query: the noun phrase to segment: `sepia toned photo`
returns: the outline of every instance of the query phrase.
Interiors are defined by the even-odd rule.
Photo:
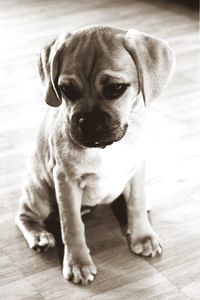
[[[200,112],[199,1],[163,0],[77,0],[0,0],[0,32],[1,36],[0,59],[0,196],[1,200],[0,231],[0,298],[6,300],[96,300],[129,299],[137,300],[200,299]]]

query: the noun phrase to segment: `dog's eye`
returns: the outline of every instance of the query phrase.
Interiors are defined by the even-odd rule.
[[[103,94],[105,98],[110,99],[115,99],[119,97],[124,93],[128,86],[128,84],[107,84],[109,85],[105,85],[103,89]]]
[[[81,95],[80,91],[79,91],[78,87],[76,87],[71,81],[69,84],[63,85],[60,86],[61,91],[70,101],[74,101],[80,99]]]

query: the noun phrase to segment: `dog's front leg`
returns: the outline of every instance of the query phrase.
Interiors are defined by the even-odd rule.
[[[125,189],[124,194],[125,199],[127,204],[127,209],[128,225],[127,232],[131,250],[136,254],[147,256],[151,256],[153,257],[157,254],[162,254],[162,248],[159,239],[157,235],[154,231],[149,221],[148,216],[147,209],[145,201],[145,193],[144,189],[145,185],[145,164],[143,163],[137,170],[134,176],[128,183]]]
[[[60,218],[62,238],[64,245],[64,253],[63,270],[63,274],[66,279],[71,280],[75,283],[81,283],[86,284],[94,280],[96,272],[96,268],[93,262],[89,252],[90,252],[86,244],[85,238],[85,234],[84,225],[81,218],[81,206],[82,192],[77,183],[73,181],[68,182],[64,173],[63,173],[55,167],[54,172],[54,179],[59,212]]]

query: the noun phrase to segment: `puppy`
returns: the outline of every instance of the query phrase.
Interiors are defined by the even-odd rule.
[[[35,149],[29,165],[16,219],[16,223],[22,232],[30,248],[38,250],[51,248],[55,245],[55,240],[52,234],[45,228],[44,221],[53,210],[54,204],[51,196],[53,188],[55,191],[60,219],[62,238],[64,249],[63,274],[65,278],[74,282],[87,284],[95,279],[96,269],[85,240],[84,226],[81,217],[81,205],[92,206],[104,203],[110,203],[122,193],[126,201],[128,220],[127,232],[129,236],[130,248],[134,253],[146,256],[154,256],[162,252],[160,241],[149,222],[146,209],[144,189],[144,141],[145,113],[146,108],[161,92],[170,79],[174,63],[174,55],[166,43],[161,40],[140,32],[132,30],[127,31],[122,29],[104,26],[92,26],[62,35],[44,48],[38,56],[39,71],[44,88],[44,99],[50,107],[40,129]]]

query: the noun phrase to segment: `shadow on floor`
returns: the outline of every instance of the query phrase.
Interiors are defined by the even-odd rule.
[[[59,216],[56,208],[55,213],[54,213],[49,216],[45,223],[46,223],[47,228],[54,236],[55,237],[57,246],[59,259],[61,264],[62,264],[64,253],[64,246],[62,241],[60,224],[59,220]],[[121,195],[119,198],[114,201],[111,205],[112,210],[119,224],[121,231],[124,236],[126,236],[127,216],[126,209],[126,205],[123,197]],[[91,218],[91,216],[92,212],[89,214],[87,214],[82,217],[84,223],[87,227],[87,223]],[[102,218],[104,217],[103,215]]]

